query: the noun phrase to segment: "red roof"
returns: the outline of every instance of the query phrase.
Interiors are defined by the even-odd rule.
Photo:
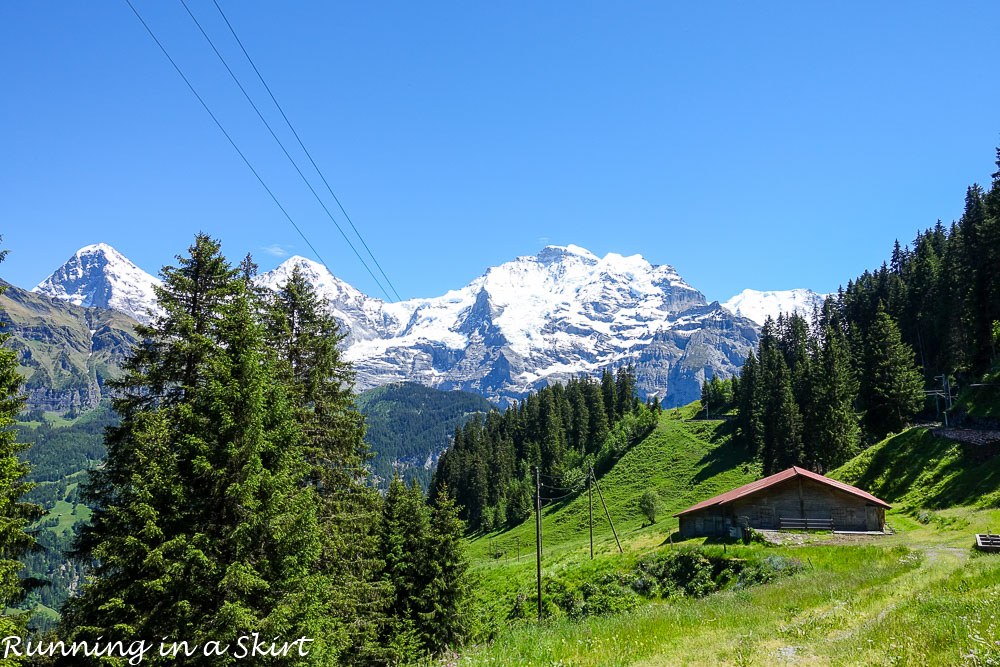
[[[804,477],[827,485],[844,492],[857,496],[886,509],[891,509],[890,505],[884,501],[858,488],[798,467],[793,467],[757,481],[748,484],[701,502],[685,510],[672,515],[676,517],[713,506],[725,504],[756,493],[798,476]]]

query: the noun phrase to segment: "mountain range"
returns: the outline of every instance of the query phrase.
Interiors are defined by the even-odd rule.
[[[727,377],[736,372],[757,341],[764,316],[795,310],[808,313],[823,297],[807,289],[765,293],[747,289],[724,304],[709,302],[669,265],[653,265],[639,255],[626,256],[610,253],[601,258],[579,246],[547,246],[536,255],[520,257],[489,269],[468,284],[439,296],[390,303],[371,297],[331,274],[323,265],[296,255],[256,279],[271,290],[281,287],[296,266],[328,301],[330,310],[346,329],[345,356],[354,363],[359,390],[406,380],[441,389],[463,389],[504,405],[547,383],[625,363],[634,364],[643,396],[656,394],[666,406],[682,405],[698,397],[702,380],[716,374]],[[113,310],[144,322],[157,312],[153,287],[160,282],[110,246],[102,243],[84,247],[31,291],[81,307]]]

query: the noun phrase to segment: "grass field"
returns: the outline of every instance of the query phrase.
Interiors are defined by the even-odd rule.
[[[1000,556],[982,556],[972,551],[973,532],[1000,528],[998,460],[971,463],[961,448],[914,428],[877,445],[832,474],[868,489],[897,506],[886,518],[897,533],[885,536],[809,535],[802,546],[728,545],[725,555],[750,560],[776,556],[804,563],[802,571],[771,583],[715,593],[702,598],[680,597],[647,600],[631,611],[573,619],[563,614],[548,600],[567,587],[598,579],[609,572],[628,573],[643,556],[671,548],[666,538],[678,525],[669,515],[693,503],[758,477],[759,472],[730,440],[728,422],[687,422],[685,413],[665,413],[654,433],[633,448],[600,482],[625,552],[619,555],[595,493],[595,559],[589,560],[586,493],[548,508],[543,520],[543,598],[549,619],[513,618],[517,599],[535,604],[534,523],[469,541],[476,581],[473,608],[473,642],[448,660],[468,664],[595,665],[767,665],[772,664],[917,665],[1000,664]],[[647,487],[658,491],[663,519],[645,527],[636,503]],[[503,549],[520,536],[522,560],[488,557],[490,538]],[[693,546],[718,555],[723,547],[694,540],[676,544],[677,549]]]

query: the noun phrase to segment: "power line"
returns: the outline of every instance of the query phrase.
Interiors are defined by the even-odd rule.
[[[322,258],[319,253],[292,218],[265,182],[246,156],[240,149],[210,108],[191,83],[149,26],[136,9],[130,0],[124,0],[168,60],[229,142],[289,222],[323,265],[326,266],[326,262]]]
[[[319,167],[308,150],[259,70],[228,19],[217,0],[213,0],[213,2],[248,61],[301,148],[320,177],[332,197],[356,234],[388,285],[396,296],[397,300],[401,300],[401,298],[355,225]]]
[[[182,5],[238,87],[270,134],[304,183],[330,219],[366,270],[389,300],[392,302],[392,298],[375,275],[313,187],[264,116],[213,41],[188,6],[185,0],[180,0]]]

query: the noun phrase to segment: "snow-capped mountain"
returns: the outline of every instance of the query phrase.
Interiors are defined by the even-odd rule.
[[[297,265],[330,301],[331,310],[351,332],[345,356],[354,362],[360,389],[406,380],[444,389],[465,389],[498,401],[511,400],[546,383],[630,361],[636,364],[641,391],[658,394],[667,405],[681,404],[697,398],[705,374],[732,375],[758,340],[755,324],[726,311],[717,303],[707,304],[702,294],[684,282],[672,267],[652,265],[639,255],[627,257],[612,253],[601,259],[579,246],[547,246],[538,255],[521,257],[490,269],[464,287],[439,297],[388,303],[364,295],[333,276],[323,266],[301,257],[292,257],[275,270],[258,276],[262,285],[278,288]]]
[[[259,284],[276,291],[297,267],[314,286],[346,330],[345,356],[354,363],[359,390],[392,382],[411,381],[438,388],[471,390],[499,402],[511,401],[544,384],[628,362],[635,364],[641,393],[658,395],[665,405],[681,405],[699,397],[702,380],[715,374],[727,377],[735,373],[758,340],[759,325],[715,302],[710,304],[669,265],[653,265],[639,255],[627,256],[612,253],[600,258],[581,247],[548,246],[536,255],[520,257],[490,269],[467,285],[437,297],[390,303],[366,295],[330,273],[323,265],[301,257],[292,257],[276,268],[257,277]],[[106,244],[84,247],[33,291],[81,305],[107,307],[145,321],[155,304],[152,286],[159,282]],[[757,312],[740,307],[740,313],[753,319]]]
[[[159,280],[141,269],[111,246],[103,243],[83,247],[47,278],[30,291],[66,301],[79,306],[104,308],[118,311],[146,324],[150,320],[150,312],[156,312],[154,286],[160,284]]]
[[[821,308],[824,301],[828,295],[817,293],[809,289],[797,289],[778,291],[760,291],[747,288],[721,305],[732,313],[751,319],[762,327],[768,317],[776,319],[780,313],[790,314],[794,312],[808,318],[812,315],[814,308]]]

